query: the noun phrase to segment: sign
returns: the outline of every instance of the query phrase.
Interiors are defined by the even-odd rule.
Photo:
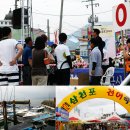
[[[116,51],[115,44],[112,44],[116,42],[115,41],[114,32],[112,24],[108,24],[110,25],[96,26],[94,27],[100,30],[100,35],[102,38],[104,42],[105,40],[106,45],[105,48],[109,53],[108,52],[108,57],[112,57],[112,58],[116,56],[115,49]]]
[[[112,87],[104,86],[100,87],[102,86],[92,86],[90,87],[85,87],[81,89],[79,89],[73,92],[63,99],[58,105],[58,107],[63,109],[69,112],[75,107],[79,104],[87,100],[93,99],[96,98],[104,98],[112,100],[118,103],[124,107],[129,113],[130,111],[130,97],[129,97],[125,94],[118,90]]]
[[[115,32],[122,30],[125,30],[130,28],[129,24],[130,22],[130,17],[128,17],[130,14],[130,3],[129,2],[127,3],[122,3],[117,6],[113,7],[113,25]]]
[[[124,26],[125,22],[126,24],[127,16],[127,12],[126,8],[124,4],[119,4],[116,10],[116,21],[119,27],[120,25],[120,27]],[[119,12],[121,8],[123,12],[123,20],[120,20],[120,16]]]
[[[56,112],[60,113],[62,118],[68,121],[69,119],[69,115],[68,111],[64,110],[65,109],[59,108],[57,106],[56,111]]]
[[[109,24],[109,25],[95,26],[93,27],[99,29],[100,31],[100,35],[102,38],[106,37],[104,38],[111,37],[115,37],[113,35],[114,33],[112,24]]]
[[[87,30],[88,38],[89,39],[91,39],[92,34],[92,30],[93,31],[91,26],[88,26]]]
[[[81,32],[82,34],[82,36],[86,36],[87,34],[87,29],[86,28],[82,28]]]

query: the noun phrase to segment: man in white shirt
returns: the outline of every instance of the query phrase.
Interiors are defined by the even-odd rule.
[[[94,38],[92,38],[91,41],[91,48],[92,50],[90,54],[90,58],[89,69],[90,83],[92,85],[100,85],[100,80],[103,73],[102,69],[101,65],[102,67],[102,58],[100,50],[98,48],[98,44],[96,39]]]
[[[1,63],[0,70],[0,86],[9,85],[19,85],[19,72],[17,62],[18,58],[21,56],[23,49],[22,45],[18,43],[15,39],[11,39],[12,35],[11,30],[9,27],[3,27],[2,31],[3,35],[3,37],[1,41],[0,42],[0,59]],[[17,48],[17,52],[16,54],[16,50]]]
[[[58,68],[57,75],[57,85],[69,85],[70,83],[70,69],[72,69],[72,63],[70,55],[70,52],[68,46],[65,45],[67,39],[67,35],[65,33],[61,33],[59,36],[59,41],[60,41],[59,45],[55,48],[55,52],[57,67]]]

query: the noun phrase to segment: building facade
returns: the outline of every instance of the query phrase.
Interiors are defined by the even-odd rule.
[[[4,26],[12,27],[12,21],[10,20],[0,20],[0,27],[6,27]]]

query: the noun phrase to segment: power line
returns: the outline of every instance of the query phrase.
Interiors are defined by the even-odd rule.
[[[72,30],[65,27],[62,29],[65,30],[72,31]]]
[[[102,13],[112,12],[112,10],[108,10],[110,11],[106,11],[97,13],[94,14],[104,14]]]
[[[74,28],[79,29],[82,27],[78,27],[70,24],[70,23],[64,21],[62,22]]]
[[[34,14],[44,15],[53,16],[59,17],[61,15],[53,14],[47,14],[39,12],[31,12]],[[62,16],[68,17],[72,16],[73,17],[81,16],[92,15],[90,14],[81,14],[77,15],[71,14],[73,15],[64,15]],[[113,10],[109,10],[107,11],[96,13],[94,14],[101,14],[111,12]]]
[[[42,13],[34,12],[33,13],[41,15],[44,15],[55,16],[59,17],[61,15],[51,14],[46,14]],[[79,15],[62,15],[65,16],[82,16],[91,15],[89,14],[83,14]]]

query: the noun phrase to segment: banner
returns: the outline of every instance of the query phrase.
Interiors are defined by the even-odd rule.
[[[106,44],[105,48],[109,53],[108,52],[108,57],[112,57],[112,58],[116,56],[115,40],[115,39],[113,27],[112,25],[104,25],[102,26],[97,26],[93,27],[99,29],[101,33],[100,34],[100,35],[103,40],[103,42],[104,40]]]
[[[95,98],[104,98],[112,100],[118,103],[124,107],[129,113],[130,111],[130,97],[118,90],[112,87],[102,86],[103,87],[99,86],[92,86],[90,87],[85,87],[81,89],[79,89],[73,92],[62,100],[58,105],[58,107],[63,109],[69,112],[75,107],[79,104],[87,100],[89,100]]]

